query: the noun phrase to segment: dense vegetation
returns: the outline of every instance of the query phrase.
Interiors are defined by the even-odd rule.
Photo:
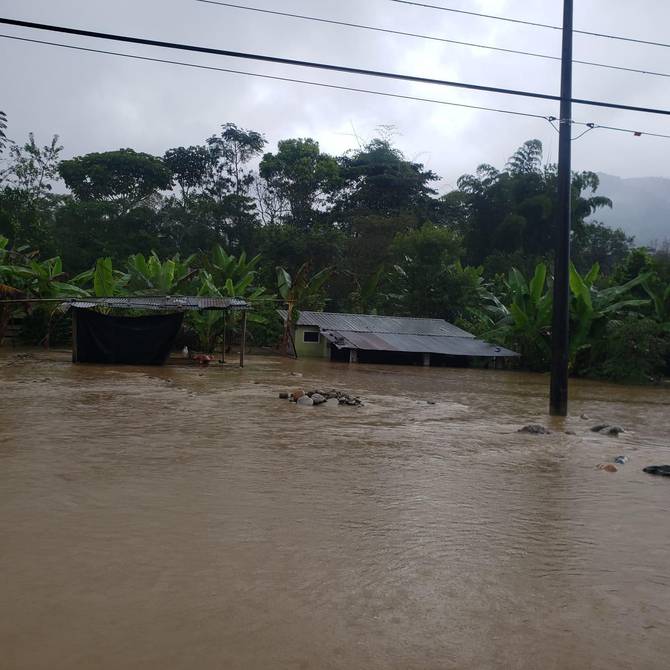
[[[329,156],[311,139],[286,139],[271,153],[262,134],[229,123],[199,146],[169,148],[161,158],[125,148],[63,160],[58,137],[41,147],[31,134],[23,145],[8,140],[6,118],[0,114],[0,291],[5,296],[59,297],[80,292],[99,295],[191,292],[210,295],[242,295],[256,300],[256,343],[274,344],[282,338],[271,315],[281,299],[292,309],[321,306],[333,311],[370,312],[445,318],[519,350],[528,369],[547,370],[551,304],[551,266],[556,176],[555,166],[543,164],[541,142],[532,139],[516,150],[502,170],[486,164],[458,180],[457,189],[440,196],[435,188],[439,176],[403,156],[387,134],[341,156]],[[598,193],[598,175],[583,171],[573,175],[572,372],[640,382],[666,374],[670,323],[670,260],[667,252],[636,249],[633,240],[592,220],[599,209],[613,204]],[[214,347],[222,333],[222,324],[209,317],[194,317],[191,324],[204,347]],[[0,308],[0,334],[14,307]],[[50,324],[53,318],[47,309],[40,322]]]

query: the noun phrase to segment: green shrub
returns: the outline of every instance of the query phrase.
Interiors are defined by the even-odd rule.
[[[647,383],[661,378],[667,371],[668,356],[670,352],[670,340],[659,324],[651,319],[637,315],[630,315],[620,320],[614,320],[607,324],[604,344],[599,349],[592,367],[592,375],[616,381],[623,381],[633,383]]]

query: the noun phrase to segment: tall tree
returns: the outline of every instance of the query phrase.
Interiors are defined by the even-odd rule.
[[[411,212],[417,217],[418,223],[422,223],[430,217],[435,190],[429,185],[439,178],[431,171],[425,170],[423,165],[406,160],[400,150],[393,146],[388,139],[374,139],[360,150],[345,156],[340,160],[343,178],[347,186],[346,196],[343,204],[344,211],[359,214],[375,214],[385,216]]]
[[[301,231],[306,231],[313,227],[322,217],[322,213],[329,208],[330,198],[339,186],[339,168],[336,160],[327,154],[321,152],[318,142],[310,138],[282,140],[278,144],[277,154],[265,153],[260,165],[260,174],[266,182],[268,188],[280,202],[284,202],[289,215],[288,221]]]
[[[163,161],[172,174],[174,181],[180,189],[181,200],[183,204],[188,204],[194,195],[202,193],[206,186],[212,180],[212,174],[217,162],[216,155],[209,146],[191,146],[187,148],[181,147],[169,149],[163,157]]]
[[[68,187],[78,199],[84,201],[99,200],[116,204],[121,212],[127,212],[160,191],[169,189],[172,184],[172,174],[170,170],[160,158],[144,153],[139,153],[130,148],[100,153],[93,153],[60,162],[58,171]]]

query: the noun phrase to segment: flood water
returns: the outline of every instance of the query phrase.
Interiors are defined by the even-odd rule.
[[[51,352],[22,360],[6,348],[0,355],[0,667],[23,670],[316,669],[658,669],[670,667],[670,480],[643,474],[645,465],[670,463],[670,395],[667,390],[574,382],[568,421],[547,419],[546,376],[494,371],[336,364],[251,357],[245,370],[195,367],[127,368],[70,365],[66,354]],[[299,407],[278,399],[278,392],[300,387],[337,387],[363,396],[365,407]],[[616,439],[590,433],[590,426],[602,420],[622,424],[628,431]],[[554,431],[548,436],[521,435],[515,430],[530,422],[542,422]],[[596,468],[620,454],[631,460],[612,475]]]

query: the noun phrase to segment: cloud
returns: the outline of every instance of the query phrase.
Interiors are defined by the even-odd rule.
[[[326,151],[341,153],[374,136],[378,126],[391,123],[397,130],[396,142],[409,158],[421,161],[444,178],[440,188],[449,189],[461,173],[473,171],[482,161],[500,166],[525,139],[538,138],[545,143],[545,158],[556,160],[556,132],[544,121],[259,79],[0,40],[0,61],[4,64],[1,108],[8,112],[11,136],[19,141],[32,130],[43,143],[54,133],[60,133],[67,156],[128,146],[158,154],[173,146],[201,143],[227,121],[265,133],[272,148],[280,138],[312,135]],[[229,9],[186,0],[107,1],[77,0],[61,4],[45,0],[0,1],[0,13],[5,16],[224,48],[554,93],[559,92],[559,65],[555,62]],[[402,5],[384,0],[328,0],[317,3],[306,0],[243,0],[246,4],[536,52],[560,54],[560,33]],[[50,35],[57,41],[263,73],[542,114],[558,114],[554,103],[205,56]],[[666,158],[669,141],[595,130],[574,144],[575,169],[591,169],[625,176],[670,175]],[[575,65],[575,96],[662,107],[667,104],[666,79]],[[576,27],[665,41],[664,28],[670,18],[670,5],[652,1],[646,13],[631,14],[630,5],[594,0],[576,11]],[[670,50],[575,36],[575,58],[670,72]],[[555,24],[560,23],[560,6],[549,0],[520,5],[509,0],[482,0],[475,4],[452,0],[449,5]],[[575,107],[575,119],[666,133],[670,130],[667,119],[601,109]],[[7,34],[45,37],[36,31],[5,28]]]

